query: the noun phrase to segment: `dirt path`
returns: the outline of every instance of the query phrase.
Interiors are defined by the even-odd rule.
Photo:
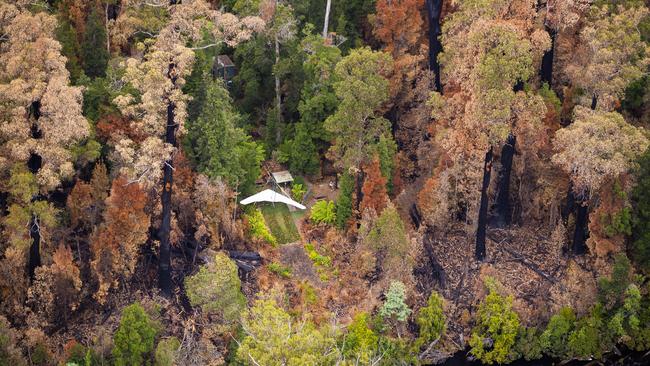
[[[299,242],[295,242],[293,243],[284,245],[280,247],[280,260],[284,266],[289,266],[292,270],[292,277],[303,280],[308,280],[314,287],[322,288],[323,284],[320,279],[313,265],[313,263],[305,251],[303,244]]]

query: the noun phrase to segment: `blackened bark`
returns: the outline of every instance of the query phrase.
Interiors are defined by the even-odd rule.
[[[36,268],[41,267],[40,244],[40,240],[41,238],[36,216],[32,216],[29,226],[29,231],[31,242],[29,257],[28,270],[30,282],[31,284],[33,281]]]
[[[440,20],[443,2],[440,0],[426,0],[426,5],[429,27],[428,31],[429,47],[429,69],[435,73],[435,87],[437,92],[443,93],[440,76],[440,67],[438,59],[438,55],[442,50],[442,45],[439,39],[441,32]]]
[[[164,296],[170,297],[172,293],[171,268],[170,238],[171,224],[171,203],[173,180],[173,161],[171,156],[165,163],[163,170],[163,188],[161,196],[162,213],[161,222],[158,235],[160,240],[159,257],[159,266],[158,270],[159,278],[159,288]],[[167,107],[167,124],[166,129],[165,142],[174,147],[177,145],[176,136],[178,125],[174,122],[175,104],[169,100]],[[170,65],[169,70],[169,76],[174,85],[176,81],[176,77],[174,74],[175,65]]]
[[[547,30],[551,38],[551,47],[549,50],[545,51],[542,60],[540,74],[542,82],[546,82],[550,87],[552,83],[553,64],[554,52],[556,37],[556,32],[551,30],[547,26]]]
[[[519,80],[518,80],[513,87],[513,90],[516,94],[516,92],[523,91],[525,85],[523,81]]]
[[[591,109],[594,110],[596,109],[597,105],[598,99],[597,95],[594,94],[592,97]]]
[[[38,218],[32,214],[29,225],[29,232],[31,243],[29,253],[28,271],[31,284],[33,281],[36,268],[41,265],[40,246],[41,237],[40,236],[40,229],[38,225]],[[42,131],[37,123],[41,115],[41,105],[40,101],[34,101],[29,109],[30,116],[34,118],[34,122],[30,125],[30,134],[32,138],[37,139],[42,138]],[[40,169],[42,165],[42,157],[35,153],[31,153],[27,165],[30,172],[35,175]],[[39,199],[39,195],[37,194],[30,200],[33,202]]]
[[[476,237],[475,255],[477,260],[482,261],[486,256],[486,239],[488,204],[488,190],[491,176],[492,158],[492,148],[491,146],[485,156],[482,185],[478,221]]]
[[[358,170],[358,171],[355,178],[356,193],[355,210],[360,213],[359,211],[360,207],[360,204],[363,198],[363,194],[362,187],[364,182],[365,176],[364,172],[362,170]]]
[[[446,275],[443,267],[441,266],[434,253],[433,248],[434,243],[433,238],[434,234],[432,230],[428,229],[425,233],[423,241],[423,245],[429,259],[431,270],[432,278],[437,281],[441,289],[446,289]]]
[[[575,211],[575,203],[576,201],[572,186],[570,183],[569,188],[567,194],[566,200],[566,204],[562,209],[561,216],[562,214],[562,220],[566,223],[569,217],[569,215]]]
[[[409,211],[409,214],[412,221],[416,228],[418,230],[421,224],[421,215],[418,208],[416,203],[413,203]]]
[[[510,224],[511,220],[511,207],[509,199],[509,187],[516,141],[516,137],[514,135],[510,134],[502,148],[500,161],[501,165],[498,182],[496,202],[496,223],[498,227],[506,226]]]
[[[578,207],[577,208],[574,236],[573,239],[573,253],[577,255],[584,254],[586,251],[586,247],[585,243],[589,235],[588,230],[588,223],[589,217],[588,206],[586,202],[576,202]]]

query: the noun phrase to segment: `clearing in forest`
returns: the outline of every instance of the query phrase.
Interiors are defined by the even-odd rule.
[[[277,204],[267,204],[259,205],[267,225],[272,233],[277,239],[279,244],[285,244],[299,241],[301,238],[297,228],[295,224],[293,215],[301,216],[303,214],[298,211],[294,212],[290,212],[288,208],[285,204],[275,203]]]

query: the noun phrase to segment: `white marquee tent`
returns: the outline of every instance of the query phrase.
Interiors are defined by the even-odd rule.
[[[280,193],[274,191],[270,189],[265,190],[244,199],[239,202],[243,205],[247,205],[251,203],[262,202],[277,202],[282,203],[293,206],[302,210],[306,209],[305,206],[291,199]]]

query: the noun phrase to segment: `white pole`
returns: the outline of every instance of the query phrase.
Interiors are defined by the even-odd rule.
[[[328,27],[329,17],[331,5],[331,0],[327,0],[327,2],[325,14],[324,25],[323,29],[323,33],[322,35],[324,39],[327,39],[328,33]]]

